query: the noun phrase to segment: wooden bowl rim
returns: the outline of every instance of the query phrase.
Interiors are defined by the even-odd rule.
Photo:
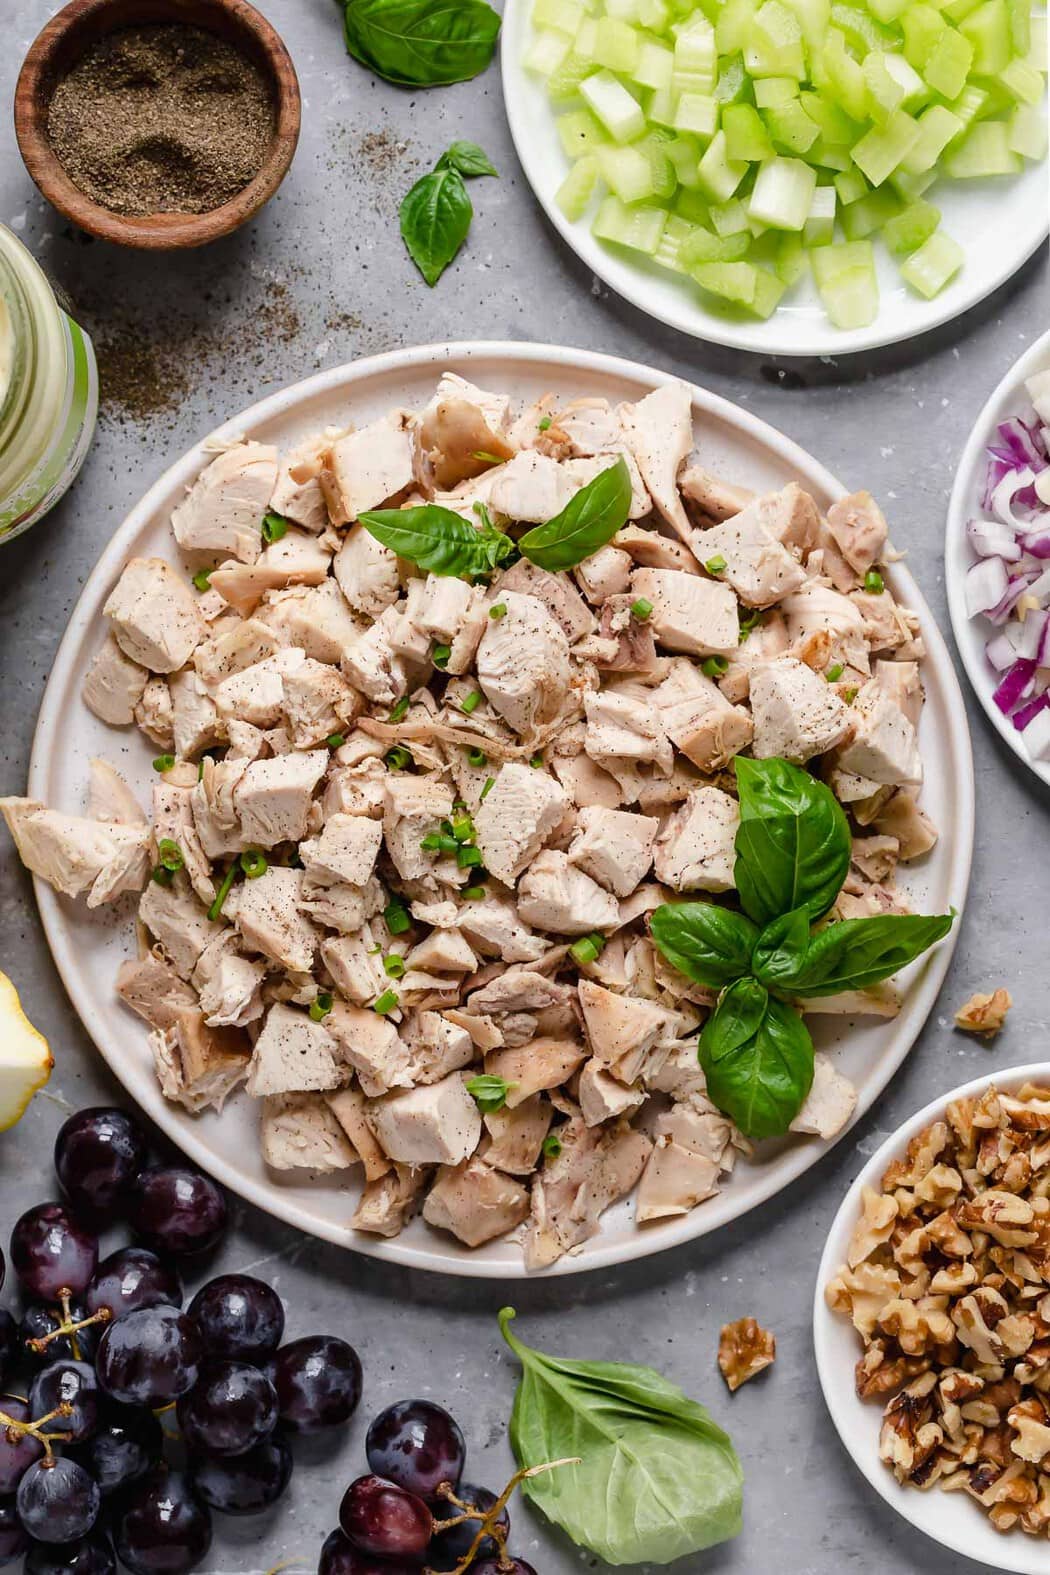
[[[292,162],[301,130],[301,97],[294,61],[275,27],[247,0],[201,0],[206,9],[227,14],[240,28],[254,36],[275,96],[276,120],[272,145],[259,171],[245,187],[226,203],[200,214],[158,212],[139,216],[120,215],[94,201],[71,180],[51,145],[45,125],[51,97],[45,86],[57,54],[70,35],[98,16],[102,19],[115,0],[71,0],[44,26],[27,53],[17,80],[15,95],[15,132],[27,171],[47,200],[77,227],[103,240],[140,249],[169,250],[199,246],[227,235],[255,216],[278,189]],[[178,0],[153,0],[153,5],[169,6],[173,22],[183,19]],[[126,19],[119,26],[137,25]]]

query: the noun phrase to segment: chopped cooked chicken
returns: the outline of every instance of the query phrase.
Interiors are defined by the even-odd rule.
[[[1013,1004],[1010,992],[1004,988],[1000,987],[989,993],[976,993],[954,1013],[954,1023],[959,1029],[988,1038],[994,1037],[1004,1026],[1006,1016]]]
[[[414,1214],[473,1248],[522,1226],[527,1266],[541,1269],[596,1234],[603,1210],[636,1186],[638,1227],[683,1215],[717,1193],[748,1143],[709,1099],[696,1039],[717,993],[685,977],[658,951],[647,920],[679,894],[716,893],[735,910],[736,755],[806,761],[846,808],[852,839],[851,869],[826,922],[909,911],[898,869],[929,850],[937,834],[919,804],[923,645],[916,618],[867,572],[890,555],[885,519],[865,492],[841,499],[826,512],[796,483],[759,494],[713,472],[695,448],[691,390],[677,382],[615,409],[605,397],[545,395],[526,411],[448,370],[425,408],[304,434],[285,450],[245,438],[212,457],[173,514],[174,545],[186,556],[132,558],[112,588],[82,696],[96,719],[122,729],[135,722],[159,758],[147,784],[91,761],[87,818],[20,797],[0,802],[23,862],[60,891],[95,906],[134,890],[146,956],[120,969],[116,994],[140,1017],[163,1095],[190,1110],[218,1110],[235,1088],[258,1100],[263,1162],[296,1178],[364,1173],[353,1229],[394,1237]],[[432,573],[380,543],[361,515],[428,504],[505,533],[504,564],[484,573]],[[520,551],[525,529],[549,525],[588,484],[622,459],[631,483],[617,532],[588,557],[554,573]],[[829,1140],[852,1116],[857,1095],[822,1051],[794,1131]],[[901,995],[891,982],[797,1003],[809,1013],[893,1017]],[[1002,991],[965,1009],[978,1030],[1002,1019]],[[500,1080],[501,1106],[469,1092],[478,1073]],[[211,588],[197,591],[193,572],[208,565]],[[261,529],[268,510],[284,518],[284,530]]]

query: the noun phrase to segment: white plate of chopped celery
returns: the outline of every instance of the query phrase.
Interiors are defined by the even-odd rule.
[[[517,152],[533,190],[559,233],[599,278],[638,308],[692,336],[767,354],[843,354],[915,337],[970,308],[1012,277],[1047,235],[1046,18],[1021,0],[868,0],[865,5],[819,0],[640,0],[506,0],[502,50],[504,94]]]

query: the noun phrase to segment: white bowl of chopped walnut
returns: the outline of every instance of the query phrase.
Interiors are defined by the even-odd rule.
[[[1038,1063],[974,1080],[931,1103],[907,1122],[873,1155],[847,1194],[828,1235],[816,1287],[814,1328],[817,1365],[827,1405],[843,1443],[868,1482],[909,1522],[942,1545],[1004,1571],[1050,1575],[1050,1063]]]

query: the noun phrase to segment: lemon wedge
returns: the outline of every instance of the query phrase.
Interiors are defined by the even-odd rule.
[[[17,990],[9,978],[0,971],[0,1133],[16,1124],[23,1114],[34,1093],[48,1082],[53,1065],[48,1042],[32,1025],[24,1014]]]

